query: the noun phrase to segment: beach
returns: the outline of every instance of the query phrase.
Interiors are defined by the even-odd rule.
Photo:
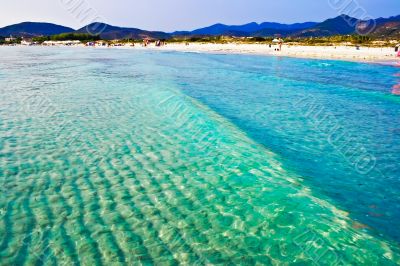
[[[166,45],[158,46],[154,43],[150,43],[145,46],[136,42],[134,47],[131,43],[116,43],[106,46],[101,42],[91,44],[89,48],[106,48],[144,50],[154,50],[199,53],[228,54],[241,54],[265,56],[292,57],[297,58],[333,60],[388,64],[398,64],[400,59],[395,51],[394,47],[371,47],[351,45],[314,46],[310,46],[295,44],[284,44],[281,51],[278,50],[278,45],[274,45],[257,43],[250,44],[242,43],[201,43],[197,42],[191,43],[167,43]],[[66,41],[67,45],[62,42],[57,42],[51,45],[42,45],[45,46],[51,46],[84,47],[88,46],[83,43],[73,43],[73,41]]]
[[[303,58],[328,59],[363,62],[390,63],[400,61],[400,58],[396,57],[396,53],[393,48],[386,47],[382,48],[370,47],[361,47],[358,51],[355,46],[313,46],[291,45],[282,45],[282,51],[274,51],[277,47],[275,44],[270,47],[266,44],[242,44],[234,43],[224,44],[202,43],[189,43],[189,45],[179,43],[172,43],[162,47],[158,47],[150,46],[143,49],[153,48],[155,49],[188,52],[199,52],[225,54],[243,54],[266,55],[281,56]]]

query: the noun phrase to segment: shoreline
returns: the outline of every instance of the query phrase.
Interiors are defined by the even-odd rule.
[[[164,51],[169,51],[218,54],[238,54],[249,55],[268,56],[285,57],[309,59],[332,60],[379,64],[400,66],[400,57],[397,57],[393,47],[366,47],[360,46],[358,50],[355,46],[346,46],[342,45],[334,46],[318,46],[290,45],[284,44],[281,51],[275,51],[277,44],[270,47],[266,44],[253,44],[231,43],[224,44],[206,43],[189,43],[188,45],[184,43],[168,43],[168,45],[157,47],[153,44],[144,47],[139,44],[132,46],[127,45],[123,46],[112,46],[108,47],[102,46],[92,46],[88,47],[82,44],[70,46],[62,45],[47,46],[43,45],[39,45],[34,47],[76,47],[102,49],[126,49],[141,50]],[[24,45],[16,45],[12,47],[28,47]]]
[[[205,43],[207,44],[190,43],[189,45],[172,43],[162,47],[139,47],[144,49],[149,48],[153,50],[175,51],[184,52],[210,53],[219,54],[237,54],[256,55],[267,56],[288,57],[310,59],[333,60],[381,64],[396,65],[400,63],[400,57],[396,57],[396,54],[393,48],[360,47],[358,51],[355,46],[313,46],[291,45],[282,45],[282,51],[274,51],[277,46],[270,47],[264,44],[219,44]]]

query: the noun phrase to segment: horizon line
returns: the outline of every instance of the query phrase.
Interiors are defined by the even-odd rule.
[[[154,30],[149,30],[142,28],[135,27],[129,26],[119,26],[111,24],[106,22],[94,21],[87,24],[76,29],[76,28],[53,22],[43,21],[24,21],[6,25],[7,26],[0,27],[0,29],[7,27],[24,23],[45,23],[70,28],[76,31],[94,23],[100,23],[105,24],[109,26],[124,28],[138,29],[146,31],[155,32],[173,33],[174,32],[189,32],[209,27],[216,25],[237,26],[241,26],[250,24],[255,23],[259,25],[266,23],[275,23],[285,25],[289,25],[307,23],[321,23],[327,20],[343,16],[347,16],[359,20],[363,20],[360,18],[353,17],[347,14],[340,14],[339,16],[327,18],[321,21],[308,21],[288,23],[272,21],[268,21],[258,22],[254,21],[241,24],[226,24],[222,22],[218,22],[211,24],[207,26],[200,26],[197,28],[190,30],[176,30],[172,31]],[[393,15],[386,17],[379,16],[381,17],[372,18],[372,20],[375,20],[383,18],[390,18],[400,16],[400,14],[397,15]]]

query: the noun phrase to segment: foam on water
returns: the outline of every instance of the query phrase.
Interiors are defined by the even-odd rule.
[[[134,59],[125,52],[98,52],[89,50],[9,48],[0,52],[7,55],[1,63],[0,77],[1,81],[0,128],[1,139],[0,150],[0,265],[60,264],[65,265],[168,265],[241,264],[246,265],[265,264],[344,264],[393,265],[400,262],[399,249],[396,243],[373,236],[345,213],[323,199],[315,197],[311,189],[303,183],[301,176],[285,168],[280,157],[252,140],[243,132],[224,118],[197,101],[182,94],[162,70],[156,75],[158,67],[146,54],[134,54],[141,59]]]

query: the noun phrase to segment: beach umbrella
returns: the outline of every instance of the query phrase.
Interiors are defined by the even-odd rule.
[[[275,38],[275,39],[272,40],[273,43],[279,43],[279,40]]]

